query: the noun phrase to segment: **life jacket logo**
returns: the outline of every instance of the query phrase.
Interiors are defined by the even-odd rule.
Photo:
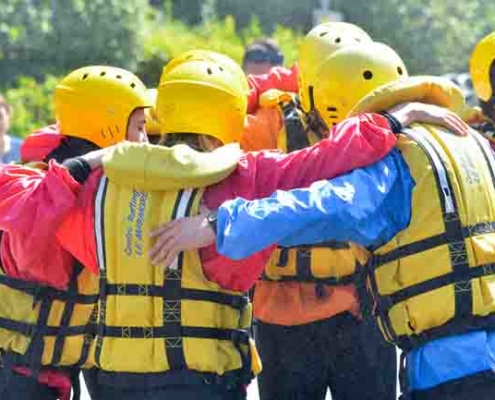
[[[144,255],[143,232],[143,228],[148,195],[148,193],[133,190],[129,205],[129,210],[126,221],[127,225],[125,236],[126,240],[125,254],[130,257],[134,255],[140,257]]]

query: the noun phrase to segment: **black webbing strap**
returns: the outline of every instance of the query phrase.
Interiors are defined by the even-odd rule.
[[[52,357],[51,363],[50,364],[54,366],[58,365],[61,360],[65,343],[66,336],[65,333],[66,330],[70,325],[71,320],[74,313],[75,307],[75,302],[71,301],[65,302],[61,320],[59,333],[56,337]],[[76,261],[74,263],[74,269],[73,276],[70,283],[69,288],[69,292],[74,293],[78,293],[78,279],[79,275],[83,272],[84,268],[80,262]]]
[[[42,360],[45,347],[45,343],[44,336],[48,322],[50,311],[53,301],[48,299],[43,299],[39,301],[40,305],[38,318],[36,322],[30,344],[27,351],[27,356],[29,361],[29,365],[32,372],[33,377],[38,378],[42,365]],[[32,307],[36,307],[34,303]]]
[[[294,101],[284,103],[280,103],[279,106],[282,111],[284,122],[284,126],[286,135],[287,151],[289,153],[293,151],[303,149],[308,147],[311,145],[308,137],[308,132],[307,128],[303,123],[297,111],[297,106]]]
[[[94,304],[98,299],[98,295],[86,295],[78,293],[74,293],[70,291],[66,291],[47,286],[43,286],[38,283],[23,280],[7,276],[7,275],[0,274],[0,284],[36,297],[39,299],[47,299],[72,302],[82,304]]]
[[[237,310],[243,310],[248,304],[248,298],[245,296],[226,293],[194,289],[180,288],[180,298],[184,300],[206,301],[229,306]],[[162,297],[167,295],[165,286],[151,285],[125,284],[107,284],[107,295],[132,296],[139,296]]]
[[[74,368],[82,368],[85,363],[88,359],[91,346],[95,338],[97,330],[98,323],[99,307],[97,302],[92,310],[90,317],[89,323],[88,327],[90,328],[84,335],[83,344],[79,360],[74,364]]]
[[[248,385],[254,377],[252,369],[252,360],[251,347],[249,341],[249,332],[242,330],[234,330],[231,336],[231,339],[233,343],[240,355],[241,359],[242,366],[240,374],[240,381],[241,385]],[[246,350],[242,349],[242,345],[246,346]]]
[[[395,249],[383,254],[374,256],[374,269],[383,265],[414,254],[432,249],[436,247],[448,244],[450,239],[446,232],[418,241],[414,242],[398,247]],[[462,227],[462,234],[463,238],[466,238],[495,232],[495,222],[484,222],[468,226]]]
[[[184,253],[180,252],[177,258],[177,263],[174,268],[169,268],[165,271],[163,287],[163,328],[166,333],[164,336],[166,356],[171,370],[174,370],[187,368],[183,346],[184,328],[182,325],[182,305],[181,298],[182,272]],[[189,215],[193,203],[198,190],[189,191],[181,190],[178,194],[171,218],[172,220]],[[183,200],[188,202],[185,210],[181,209]],[[186,198],[189,194],[189,199]]]
[[[405,351],[409,351],[430,341],[439,339],[448,336],[458,335],[479,330],[495,329],[495,315],[481,316],[476,316],[472,315],[464,320],[454,319],[441,326],[427,330],[418,334],[397,336],[394,342],[398,347]]]
[[[296,275],[292,276],[282,276],[272,279],[264,272],[261,277],[262,280],[277,282],[301,282],[331,285],[346,285],[354,282],[355,278],[354,274],[341,277],[315,277],[312,272],[312,262],[311,255],[312,249],[319,249],[321,248],[333,250],[346,250],[350,249],[350,245],[345,242],[328,241],[310,245],[301,245],[293,247],[278,247],[280,252],[277,262],[277,267],[287,267],[290,251],[296,251]]]

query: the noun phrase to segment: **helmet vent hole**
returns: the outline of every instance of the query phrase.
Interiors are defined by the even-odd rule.
[[[341,38],[339,37],[335,39],[335,43],[338,44],[341,42]]]
[[[223,67],[219,66],[219,70],[223,72],[224,71]]]
[[[370,71],[368,70],[363,73],[363,76],[366,81],[367,80],[371,80],[373,76],[373,73]]]
[[[210,69],[212,68],[207,68],[207,73],[210,75],[214,74],[212,73],[214,72]]]
[[[399,75],[403,75],[403,71],[401,67],[399,66],[397,69],[397,70],[399,74]]]
[[[89,74],[87,73],[83,75],[82,80],[88,79],[87,78]]]
[[[355,41],[359,43],[361,43],[361,39],[359,38],[355,38]]]
[[[122,79],[122,76],[121,75],[117,75],[116,78],[118,79]]]
[[[135,83],[131,83],[130,86],[131,88],[135,88],[136,84]]]
[[[188,60],[194,57],[192,56],[194,55],[189,55],[185,58]]]
[[[106,74],[106,72],[104,71],[100,73],[100,76],[105,76]]]
[[[320,33],[320,35],[318,36],[323,37],[325,36],[329,33],[327,31]]]

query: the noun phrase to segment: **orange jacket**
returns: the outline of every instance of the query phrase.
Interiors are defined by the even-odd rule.
[[[343,312],[348,311],[357,316],[359,315],[359,305],[354,285],[338,286],[324,286],[324,296],[317,296],[314,283],[285,282],[281,283],[264,281],[257,281],[253,305],[255,318],[263,322],[287,326],[304,324],[328,318]],[[243,150],[252,151],[277,148],[277,137],[283,126],[283,117],[278,107],[271,108],[259,108],[254,115],[249,115],[247,121],[241,143]]]

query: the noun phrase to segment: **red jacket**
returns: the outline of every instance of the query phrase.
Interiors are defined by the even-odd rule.
[[[298,68],[296,64],[290,69],[278,66],[272,68],[267,74],[255,75],[249,75],[248,80],[250,91],[248,98],[248,102],[247,111],[249,114],[253,114],[258,110],[259,98],[262,94],[270,89],[278,89],[282,91],[297,93],[298,91]]]
[[[39,171],[20,166],[0,166],[0,229],[9,233],[9,240],[2,243],[2,254],[10,254],[4,260],[4,268],[9,274],[13,271],[27,279],[40,281],[58,287],[66,287],[69,281],[73,264],[63,257],[64,248],[94,273],[98,273],[93,221],[94,209],[94,198],[101,171],[94,172],[82,187],[70,177],[66,170],[55,162],[51,162],[48,171]],[[286,190],[306,186],[317,180],[330,178],[377,161],[389,152],[396,142],[386,119],[378,115],[363,115],[348,120],[332,129],[328,138],[312,147],[288,154],[276,152],[256,152],[243,155],[235,172],[221,183],[208,187],[205,192],[204,201],[208,208],[213,209],[225,201],[239,196],[250,199],[266,196],[278,189]],[[214,247],[202,249],[201,256],[206,275],[224,288],[243,291],[252,286],[262,271],[272,249],[253,255],[249,260],[235,261],[220,257]]]
[[[41,279],[37,279],[29,273],[30,268],[24,268],[20,270],[12,253],[23,255],[11,247],[9,232],[4,232],[1,244],[1,259],[3,264],[8,266],[4,271],[10,276],[26,279],[48,284],[53,282],[48,278],[43,278],[43,274],[49,275],[50,271],[44,270],[44,265],[50,265],[51,260],[56,260],[56,265],[67,266],[71,265],[73,258],[69,253],[60,250],[60,246],[54,242],[44,249],[44,252],[37,254],[33,262],[31,257],[24,257],[20,262],[25,265],[33,265],[33,271],[40,267],[42,272],[35,275]],[[27,162],[42,161],[53,150],[61,144],[65,137],[60,134],[57,125],[51,125],[43,128],[29,136],[25,139],[21,148],[21,158],[23,162]],[[58,390],[58,395],[61,400],[69,400],[71,392],[71,383],[69,373],[62,371],[53,371],[47,368],[43,368],[40,372],[38,379],[40,383]],[[66,170],[60,169],[60,178],[70,186],[74,180],[68,174]],[[15,367],[15,371],[29,377],[31,373],[28,368]],[[51,219],[54,214],[43,215],[51,224]],[[29,201],[24,206],[29,207]],[[53,206],[58,207],[55,201]],[[38,191],[37,196],[41,196]],[[71,192],[66,192],[68,196]],[[24,256],[29,256],[29,254],[24,254]],[[65,275],[69,272],[65,270]]]

